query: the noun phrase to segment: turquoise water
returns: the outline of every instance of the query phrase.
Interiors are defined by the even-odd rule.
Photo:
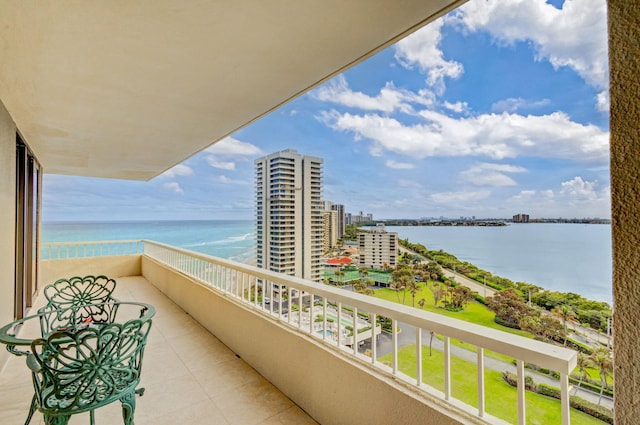
[[[51,242],[97,241],[108,240],[148,239],[219,257],[244,262],[252,261],[255,257],[255,227],[253,221],[245,221],[218,220],[214,221],[172,221],[138,222],[86,223],[42,223],[42,242]]]
[[[387,226],[387,231],[397,232],[400,239],[408,238],[410,242],[423,244],[429,249],[436,250],[441,249],[494,274],[516,281],[528,282],[551,290],[577,293],[587,298],[612,303],[612,268],[611,225],[581,224],[530,223],[496,227]]]
[[[525,281],[553,290],[578,293],[590,299],[612,303],[611,225],[555,224],[513,224],[505,227],[387,227],[388,231],[398,232],[400,238],[423,244],[430,249],[442,249],[497,275],[516,281]],[[139,239],[148,239],[223,258],[246,262],[255,259],[255,229],[253,221],[247,220],[238,221],[219,220],[215,221],[172,221],[100,223],[43,223],[42,242],[90,241]]]

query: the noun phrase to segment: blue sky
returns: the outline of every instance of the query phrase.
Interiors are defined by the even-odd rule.
[[[279,150],[293,148],[301,153],[324,158],[324,198],[344,205],[348,212],[371,212],[375,218],[409,218],[446,216],[509,217],[521,211],[535,217],[610,217],[608,80],[605,0],[546,1],[542,0],[473,0],[469,3],[350,70],[148,182],[138,182],[53,175],[44,175],[44,221],[180,219],[253,219],[254,210],[254,158]]]

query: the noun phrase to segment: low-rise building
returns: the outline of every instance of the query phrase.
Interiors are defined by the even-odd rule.
[[[387,232],[384,224],[377,224],[375,228],[372,228],[370,232],[362,233],[359,234],[359,266],[367,268],[378,269],[382,268],[385,264],[391,267],[395,267],[397,263],[398,249],[398,240],[397,233],[393,232]]]

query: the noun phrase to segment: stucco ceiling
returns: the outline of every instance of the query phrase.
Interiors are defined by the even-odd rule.
[[[464,0],[330,0],[314,1],[266,0],[202,1],[192,0],[30,1],[0,0],[0,96],[23,136],[48,173],[144,180],[152,178],[302,93],[380,50],[460,4]]]

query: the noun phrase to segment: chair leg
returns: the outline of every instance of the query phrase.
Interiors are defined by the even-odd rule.
[[[44,420],[46,425],[67,425],[69,420],[70,416],[52,416],[44,414]]]
[[[120,398],[122,405],[122,412],[124,423],[126,425],[134,425],[134,415],[136,403],[135,398],[135,393],[136,392],[132,391]]]
[[[36,398],[35,393],[32,399],[30,409],[27,418],[25,422],[25,425],[29,425],[34,413],[36,409]]]

